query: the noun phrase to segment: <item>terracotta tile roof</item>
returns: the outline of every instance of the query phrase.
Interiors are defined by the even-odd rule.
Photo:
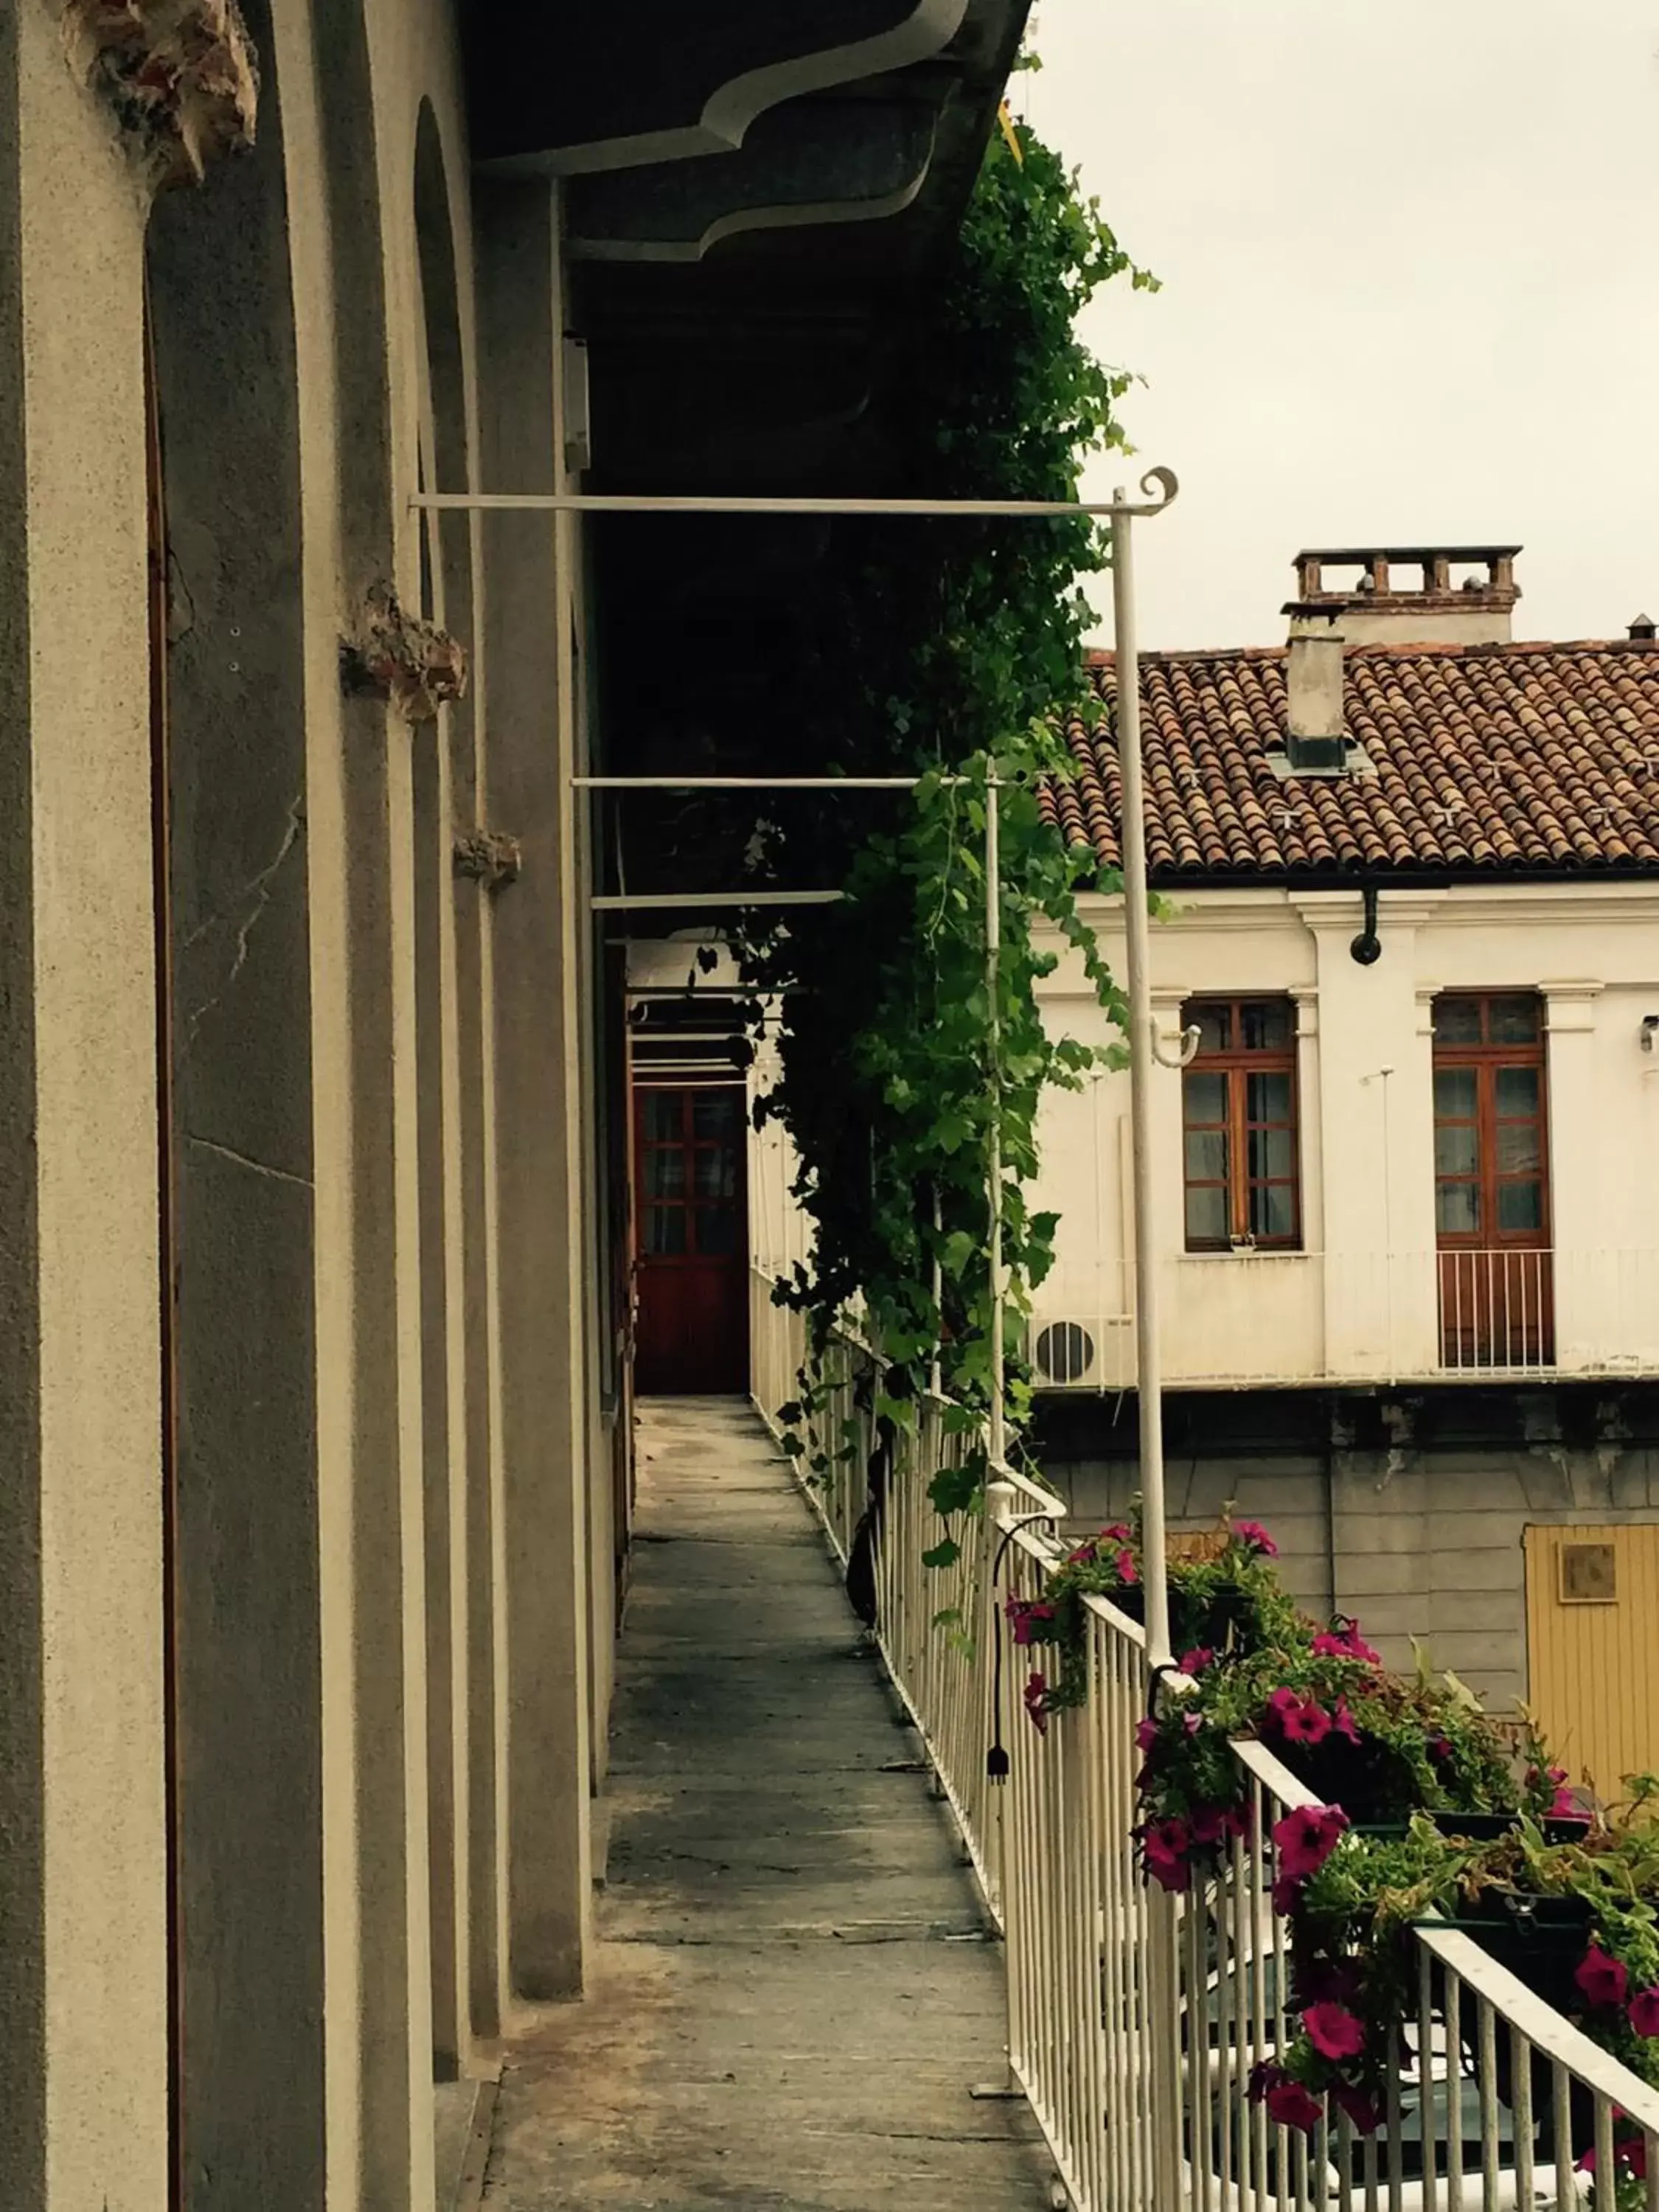
[[[1143,656],[1142,712],[1149,869],[1155,880],[1228,877],[1325,877],[1405,872],[1460,874],[1659,871],[1659,647],[1619,643],[1356,647],[1345,659],[1345,699],[1348,734],[1363,744],[1377,775],[1279,780],[1266,755],[1284,744],[1285,694],[1284,648]],[[1118,864],[1121,793],[1110,715],[1116,689],[1111,655],[1098,655],[1091,672],[1109,719],[1093,734],[1077,721],[1067,733],[1079,777],[1044,793],[1045,813],[1072,841],[1090,841],[1107,865]]]

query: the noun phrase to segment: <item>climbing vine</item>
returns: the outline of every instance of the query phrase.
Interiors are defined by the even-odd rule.
[[[884,1365],[883,1411],[899,1420],[937,1360],[946,1391],[969,1412],[986,1404],[992,1367],[987,1170],[994,1136],[1001,1152],[1006,1274],[1013,1313],[1050,1266],[1055,1217],[1027,1209],[1039,1100],[1051,1085],[1077,1086],[1103,1051],[1044,1033],[1033,987],[1055,963],[1033,933],[1046,920],[1078,949],[1109,1014],[1121,1024],[1122,1001],[1078,912],[1078,891],[1101,880],[1091,849],[1065,850],[1040,803],[1043,779],[1068,771],[1054,716],[1084,702],[1086,606],[1078,580],[1109,559],[1104,536],[1085,518],[854,522],[833,538],[801,692],[802,751],[845,773],[919,775],[914,799],[849,794],[808,810],[780,806],[757,851],[773,880],[839,883],[843,902],[805,909],[738,947],[757,1003],[787,992],[778,1082],[756,1109],[786,1126],[800,1163],[795,1193],[813,1222],[812,1259],[775,1294],[805,1312],[816,1361],[851,1308]],[[918,457],[906,490],[933,497],[1073,499],[1085,454],[1126,443],[1115,411],[1130,379],[1094,358],[1074,334],[1077,312],[1109,279],[1151,287],[1058,156],[1026,126],[1006,122],[991,142],[944,280],[915,317],[893,382],[905,395],[903,451]],[[986,975],[985,817],[992,779],[1000,788],[1000,960],[994,1005]],[[983,1471],[970,1456],[934,1493],[943,1510],[965,1504]],[[1017,1425],[1030,1391],[1012,1366],[1010,1412]],[[787,1417],[813,1413],[811,1378]]]

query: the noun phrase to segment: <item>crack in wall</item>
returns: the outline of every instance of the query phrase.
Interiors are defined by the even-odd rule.
[[[185,1142],[254,1173],[313,1193],[314,1187],[310,1180],[260,1162],[230,1147],[187,1132]]]
[[[191,1011],[185,1018],[185,1047],[192,1047],[203,1020],[218,1006],[234,984],[247,960],[252,934],[273,896],[274,880],[299,839],[303,825],[303,794],[295,797],[289,809],[286,828],[275,858],[243,885],[235,900],[237,906],[251,898],[252,902],[236,932],[235,945],[229,969],[216,990]],[[179,951],[187,953],[217,931],[233,926],[229,915],[214,915],[183,939]]]

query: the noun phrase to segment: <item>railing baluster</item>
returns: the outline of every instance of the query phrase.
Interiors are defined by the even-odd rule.
[[[1553,2068],[1552,2112],[1557,2212],[1572,2212],[1580,2201],[1573,2169],[1571,2119],[1571,2079],[1566,2064],[1557,2060]]]
[[[1522,2030],[1512,2027],[1510,2032],[1511,2083],[1511,2112],[1515,2148],[1517,2206],[1529,2208],[1534,2195],[1534,2123],[1532,2094],[1532,2047]]]
[[[1491,2003],[1482,1996],[1477,1999],[1478,2040],[1478,2080],[1481,2157],[1483,2212],[1499,2212],[1499,2152],[1495,2015]]]
[[[1443,2016],[1448,2184],[1446,2196],[1448,2212],[1463,2212],[1464,2151],[1462,2117],[1462,1984],[1455,1971],[1448,1969],[1445,1978],[1446,1993]]]

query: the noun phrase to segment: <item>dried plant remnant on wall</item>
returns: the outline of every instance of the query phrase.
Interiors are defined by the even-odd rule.
[[[400,716],[413,726],[432,721],[443,704],[464,696],[468,678],[465,647],[449,634],[403,608],[392,585],[381,581],[370,588],[359,637],[342,641],[342,675],[349,690],[372,692],[388,699]]]
[[[72,55],[85,78],[100,84],[152,189],[201,181],[211,157],[246,149],[254,143],[259,83],[257,55],[235,0],[70,0],[64,21]]]
[[[510,835],[480,829],[457,832],[453,842],[454,872],[479,881],[492,891],[516,880],[522,870],[522,853],[519,840]]]

